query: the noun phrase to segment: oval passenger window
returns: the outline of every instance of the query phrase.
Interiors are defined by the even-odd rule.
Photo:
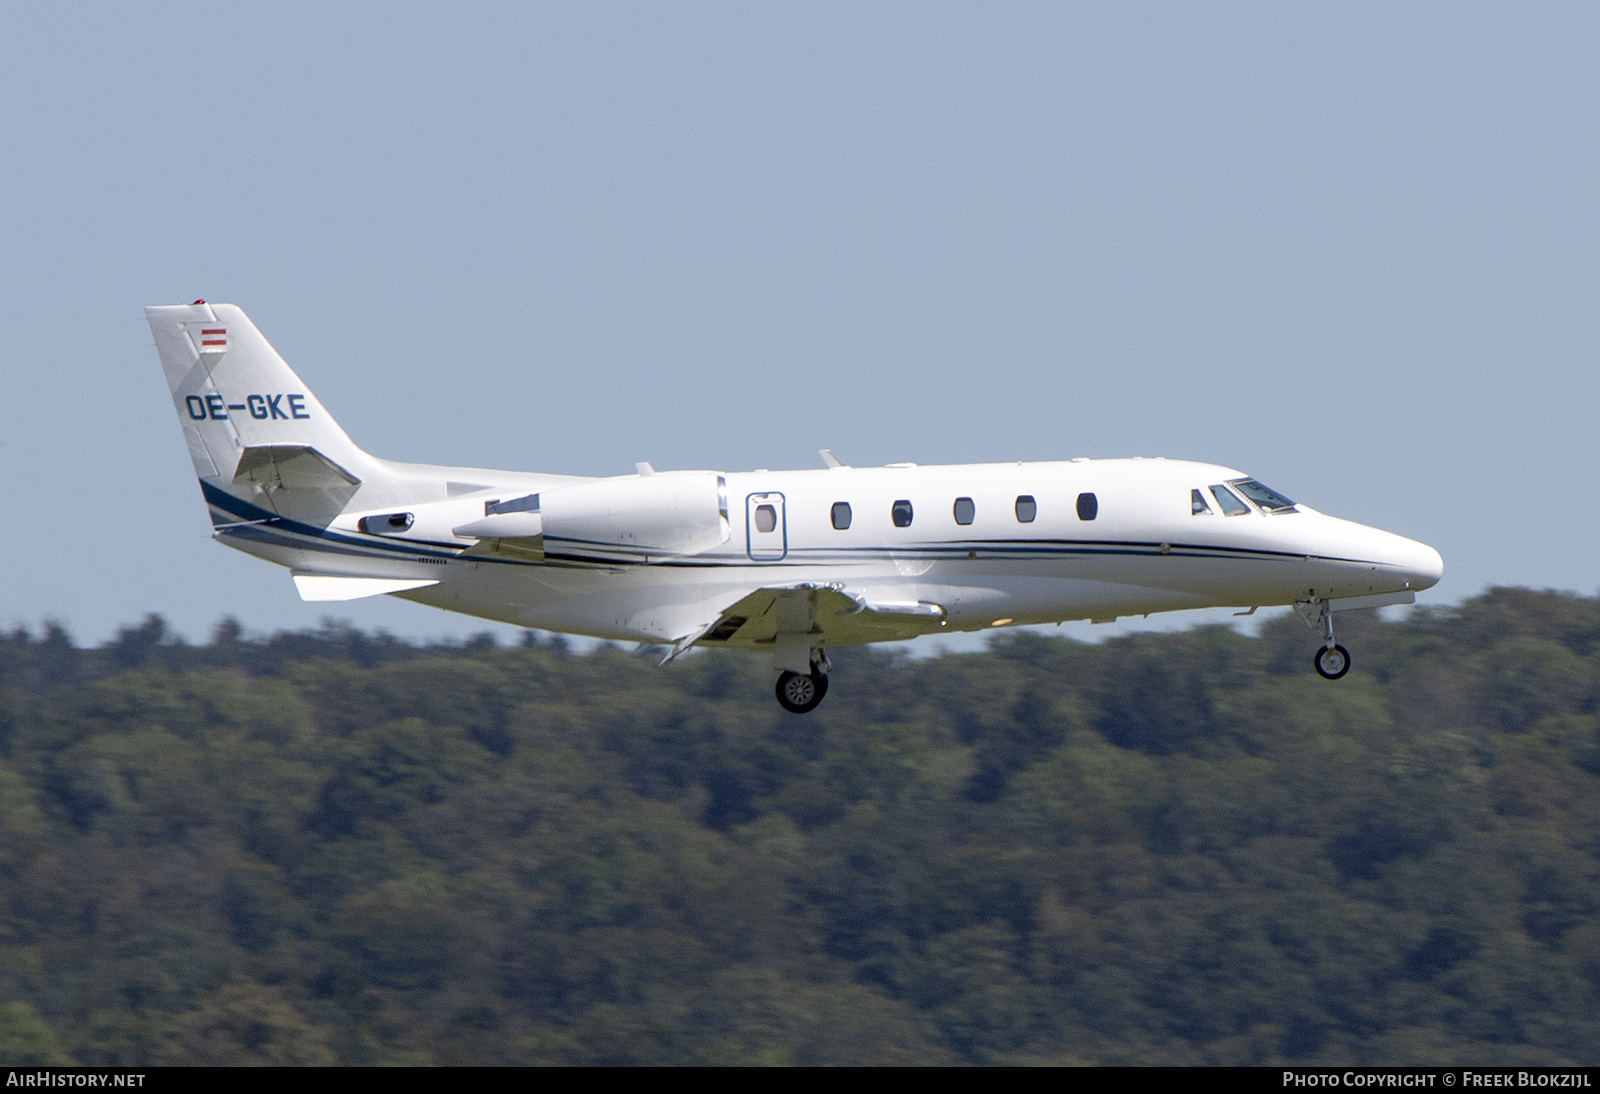
[[[913,518],[913,509],[912,504],[909,500],[901,499],[893,502],[891,516],[895,527],[903,528],[911,526]]]
[[[757,531],[761,533],[770,533],[775,530],[777,521],[775,508],[771,505],[760,505],[755,509],[754,520]]]
[[[837,530],[846,530],[851,526],[852,516],[852,510],[850,504],[846,502],[835,502],[831,508],[831,519],[832,527]]]
[[[1098,511],[1098,502],[1095,494],[1086,492],[1078,495],[1076,503],[1076,511],[1080,520],[1089,521],[1096,519]]]
[[[955,523],[962,526],[971,525],[975,518],[975,505],[973,499],[969,497],[960,497],[955,500],[953,510]]]
[[[1018,521],[1022,523],[1031,523],[1036,519],[1037,507],[1034,496],[1024,495],[1017,497],[1015,504],[1015,512]]]

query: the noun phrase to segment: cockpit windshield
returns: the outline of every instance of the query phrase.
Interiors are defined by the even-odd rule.
[[[1250,507],[1224,486],[1220,484],[1212,484],[1209,490],[1226,516],[1247,515],[1251,512]]]
[[[1253,479],[1234,480],[1228,484],[1266,512],[1293,512],[1296,504],[1284,496]]]

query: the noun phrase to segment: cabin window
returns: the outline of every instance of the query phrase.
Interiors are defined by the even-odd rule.
[[[1035,520],[1037,513],[1037,506],[1034,497],[1029,495],[1017,496],[1015,503],[1015,512],[1017,520],[1022,523],[1030,523]]]
[[[1191,509],[1192,515],[1212,514],[1212,510],[1199,489],[1191,489]]]
[[[834,502],[830,513],[832,526],[835,530],[846,530],[850,528],[852,520],[852,510],[849,502]]]
[[[892,520],[895,527],[904,528],[911,526],[913,519],[913,508],[910,500],[901,499],[893,502],[891,512]]]
[[[1247,498],[1268,512],[1294,511],[1295,503],[1255,480],[1235,480],[1230,484]]]
[[[1223,486],[1219,484],[1210,486],[1210,491],[1227,517],[1249,513],[1249,507],[1230,491]]]
[[[756,507],[754,514],[754,524],[759,533],[770,533],[775,530],[777,523],[776,508],[771,505],[764,504]]]
[[[1079,519],[1085,521],[1091,521],[1096,519],[1098,512],[1098,503],[1096,494],[1086,492],[1078,494],[1076,502],[1076,509]]]
[[[960,497],[955,500],[953,510],[955,524],[963,526],[971,525],[975,518],[975,505],[973,499],[969,497]]]

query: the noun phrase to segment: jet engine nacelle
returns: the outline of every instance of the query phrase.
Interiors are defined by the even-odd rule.
[[[694,555],[721,545],[731,537],[724,477],[713,472],[663,472],[595,481],[541,493],[540,503],[546,552],[594,553],[608,557],[641,558]]]

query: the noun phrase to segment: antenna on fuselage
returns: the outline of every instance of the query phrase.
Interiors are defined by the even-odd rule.
[[[819,449],[819,454],[829,469],[849,467],[838,459],[834,454],[830,448]]]

